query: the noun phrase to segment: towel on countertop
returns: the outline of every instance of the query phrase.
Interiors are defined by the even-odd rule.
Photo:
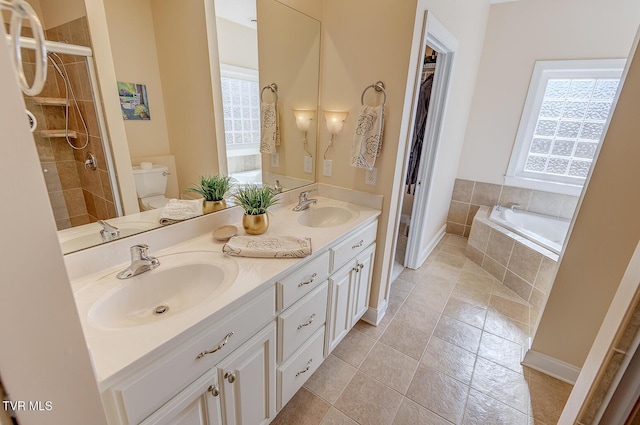
[[[312,254],[311,237],[275,236],[262,236],[236,236],[231,238],[223,247],[223,253],[231,256],[246,257],[271,258],[301,258]]]
[[[372,106],[363,105],[359,116],[352,147],[351,165],[357,167],[371,170],[374,166],[376,158],[380,155],[382,145],[382,141],[384,122],[384,105]]]
[[[261,102],[260,108],[261,126],[261,132],[260,153],[276,153],[276,146],[280,145],[279,115],[277,109],[277,102],[269,103]]]
[[[202,199],[190,200],[183,200],[171,199],[164,208],[160,211],[160,224],[164,225],[178,222],[199,216],[203,214],[202,207],[203,203]]]

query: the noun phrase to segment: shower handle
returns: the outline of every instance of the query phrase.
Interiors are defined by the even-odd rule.
[[[97,161],[95,155],[90,152],[86,153],[86,158],[84,164],[84,168],[86,169],[97,170]]]

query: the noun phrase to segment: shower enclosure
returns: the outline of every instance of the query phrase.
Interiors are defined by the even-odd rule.
[[[99,92],[93,90],[96,84],[87,19],[83,17],[44,31],[47,40],[59,42],[49,44],[47,79],[42,92],[36,97],[24,96],[26,107],[33,115],[37,123],[33,135],[58,230],[85,224],[122,215],[122,211],[108,142],[100,108]],[[23,67],[28,80],[32,79],[35,68],[35,57],[33,49],[22,48]],[[23,37],[31,37],[30,28],[23,28]]]

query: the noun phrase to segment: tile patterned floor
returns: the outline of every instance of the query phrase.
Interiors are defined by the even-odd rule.
[[[487,273],[465,257],[466,238],[447,234],[435,251],[419,270],[404,270],[392,286],[387,313],[378,327],[360,321],[274,420],[273,425],[497,425],[552,425],[556,423],[572,387],[565,383],[520,365],[530,332],[529,306]]]

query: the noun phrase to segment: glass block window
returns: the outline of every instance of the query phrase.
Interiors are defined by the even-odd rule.
[[[221,83],[223,110],[225,138],[226,145],[228,150],[240,149],[245,150],[255,150],[258,154],[260,139],[259,94],[259,85],[256,71],[246,70],[245,73],[239,72],[237,67],[233,67],[233,72],[225,71],[225,68],[221,68]]]
[[[537,62],[534,72],[505,182],[507,184],[543,190],[554,191],[551,184],[574,186],[579,191],[587,177],[599,145],[602,141],[609,116],[613,109],[624,62],[617,60],[595,61],[553,61]],[[575,190],[563,188],[556,191],[562,193],[569,193]],[[546,183],[539,186],[537,182]]]

